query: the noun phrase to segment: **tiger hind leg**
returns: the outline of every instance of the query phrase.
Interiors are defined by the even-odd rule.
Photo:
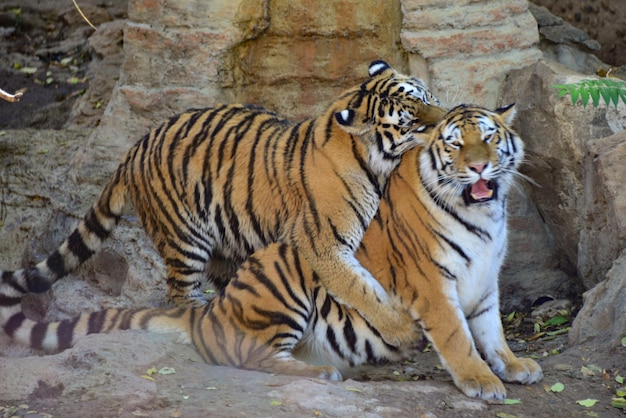
[[[192,332],[192,339],[197,349],[207,363],[280,374],[338,380],[342,378],[337,368],[330,364],[319,366],[309,364],[295,357],[296,349],[301,344],[307,344],[306,339],[310,334],[312,325],[316,317],[315,297],[321,292],[319,278],[305,259],[295,248],[282,244],[272,244],[251,255],[243,264],[235,276],[221,292],[205,307]]]
[[[204,277],[204,270],[197,269],[192,266],[173,266],[167,263],[166,267],[167,277],[167,293],[166,297],[168,302],[172,305],[178,307],[196,307],[201,306],[207,303],[207,299],[204,298],[201,288]]]
[[[271,373],[316,378],[333,381],[340,381],[344,378],[335,366],[316,366],[308,364],[289,355],[287,356],[272,356],[258,363],[258,370],[262,370]]]
[[[166,299],[169,304],[175,307],[197,307],[205,305],[208,301],[203,295],[202,288],[203,283],[206,279],[205,272],[210,258],[208,252],[202,249],[194,243],[188,243],[180,241],[175,242],[163,239],[163,235],[151,230],[152,239],[157,244],[157,248],[165,264],[166,270],[166,282],[167,286]]]

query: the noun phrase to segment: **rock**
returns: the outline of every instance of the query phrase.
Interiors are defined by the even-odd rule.
[[[605,138],[590,140],[587,144],[587,154],[584,160],[584,201],[581,216],[585,221],[582,226],[579,244],[579,272],[582,277],[602,277],[626,247],[626,188],[623,183],[626,178],[626,131],[621,131],[613,135]],[[614,293],[619,289],[611,289]]]
[[[533,15],[537,22],[539,32],[541,36],[540,48],[545,59],[550,59],[559,62],[571,70],[586,74],[595,74],[599,69],[609,67],[590,52],[600,50],[600,44],[596,41],[592,39],[583,31],[574,27],[559,17],[553,15],[547,8],[529,2],[529,10]]]
[[[518,107],[517,128],[526,144],[526,157],[528,161],[522,171],[536,182],[538,186],[530,188],[530,195],[536,204],[554,240],[555,256],[559,261],[559,267],[572,276],[579,275],[581,283],[588,289],[603,279],[611,265],[612,259],[597,265],[583,255],[590,249],[581,245],[581,235],[589,220],[586,213],[585,186],[588,176],[582,169],[589,141],[609,136],[625,127],[626,108],[620,105],[618,109],[601,104],[597,109],[591,106],[572,105],[569,98],[558,99],[553,85],[581,81],[582,76],[550,60],[541,60],[535,65],[511,73],[502,89],[501,103],[516,102]],[[601,213],[604,207],[597,207],[594,213]]]
[[[400,38],[404,49],[408,52],[411,71],[425,79],[437,95],[447,104],[454,105],[459,102],[476,103],[489,107],[495,106],[500,84],[508,72],[535,63],[542,55],[536,47],[539,38],[535,21],[529,12],[527,1],[511,0],[496,2],[467,2],[407,0],[402,2],[403,22]]]
[[[90,4],[86,4],[80,5],[79,3],[80,13],[76,6],[70,6],[65,8],[60,14],[60,16],[64,22],[71,26],[88,25],[88,22],[84,19],[88,19],[90,23],[97,27],[104,23],[109,22],[111,18],[109,11],[106,7],[101,7]]]
[[[66,125],[70,126],[75,125],[92,128],[98,126],[111,97],[113,89],[119,79],[121,66],[124,58],[123,45],[123,32],[126,22],[122,20],[116,20],[111,22],[102,23],[97,30],[88,38],[88,46],[92,54],[92,60],[89,64],[85,76],[88,86],[85,92],[75,102]]]
[[[572,278],[559,268],[559,261],[555,254],[554,239],[545,224],[536,206],[530,198],[529,190],[533,186],[522,179],[518,179],[518,186],[513,188],[509,195],[508,209],[509,215],[509,239],[507,256],[500,277],[501,311],[507,313],[514,311],[523,312],[528,311],[535,300],[544,295],[549,295],[562,298],[575,297],[577,288],[571,286]]]
[[[567,43],[580,44],[593,51],[600,49],[600,45],[596,40],[590,39],[588,35],[583,31],[574,27],[570,24],[564,21],[559,17],[553,15],[544,7],[529,3],[529,9],[537,22],[540,34],[550,41],[556,43]]]
[[[99,26],[98,30],[91,35],[88,40],[89,45],[97,56],[101,58],[120,54],[123,55],[123,32],[125,25],[125,20],[115,20],[115,21],[104,23]]]
[[[596,345],[605,345],[611,348],[621,347],[621,340],[626,334],[626,249],[614,262],[605,279],[583,295],[584,306],[579,312],[569,332],[569,343],[576,346],[590,341]]]

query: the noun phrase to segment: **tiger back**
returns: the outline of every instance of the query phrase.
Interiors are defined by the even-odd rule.
[[[100,247],[118,221],[127,198],[131,199],[137,216],[165,262],[168,300],[178,306],[200,305],[206,303],[200,288],[209,273],[217,288],[223,288],[238,266],[253,252],[273,242],[284,242],[297,248],[319,274],[327,290],[343,303],[358,310],[392,343],[411,338],[415,331],[401,310],[392,308],[392,303],[376,279],[360,265],[354,254],[368,225],[375,213],[389,175],[398,164],[402,154],[427,138],[427,133],[445,113],[420,79],[400,74],[383,61],[374,61],[369,68],[369,79],[343,93],[318,117],[294,124],[262,108],[245,105],[221,105],[209,109],[193,110],[174,117],[148,134],[131,148],[95,203],[78,226],[53,254],[36,266],[28,269],[2,272],[2,280],[9,285],[40,292],[84,262]]]
[[[541,368],[531,359],[517,358],[507,346],[500,321],[498,301],[498,275],[506,250],[506,198],[523,156],[523,142],[509,126],[514,116],[513,106],[493,111],[474,106],[459,106],[449,112],[432,133],[428,142],[407,152],[388,183],[377,214],[367,231],[356,255],[362,264],[376,275],[383,286],[419,324],[459,389],[468,396],[486,399],[502,399],[507,395],[501,379],[508,382],[533,383],[542,378]],[[207,306],[183,309],[106,310],[59,323],[46,324],[30,321],[21,313],[20,295],[14,287],[0,284],[0,321],[5,331],[20,343],[53,351],[69,347],[82,335],[119,329],[145,329],[155,332],[178,332],[194,344],[207,362],[277,373],[340,379],[342,370],[354,366],[399,360],[413,354],[417,341],[392,346],[357,310],[348,308],[327,292],[319,276],[301,252],[283,244],[272,244],[250,256],[227,286]]]

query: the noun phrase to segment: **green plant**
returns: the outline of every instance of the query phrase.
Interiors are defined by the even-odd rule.
[[[553,85],[552,87],[558,89],[558,97],[561,98],[569,93],[573,104],[577,104],[579,98],[584,108],[588,104],[590,97],[594,107],[598,107],[601,97],[608,106],[612,103],[617,107],[620,100],[626,104],[626,82],[621,80],[610,78],[604,78],[595,80],[583,80],[577,83]]]

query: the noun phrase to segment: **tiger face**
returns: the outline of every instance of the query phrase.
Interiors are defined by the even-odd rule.
[[[500,200],[499,197],[506,195],[524,155],[522,139],[509,127],[515,116],[515,106],[511,105],[498,109],[494,112],[466,105],[460,105],[449,112],[437,126],[430,137],[426,152],[422,154],[423,166],[429,168],[424,173],[427,188],[441,203],[445,203],[448,207],[458,207],[461,202],[466,206],[484,206]]]
[[[369,66],[370,79],[359,87],[362,94],[353,96],[347,108],[336,114],[337,121],[347,132],[367,138],[375,144],[384,159],[397,159],[406,151],[427,140],[429,134],[446,113],[446,111],[421,79],[399,73],[383,61],[376,61]]]

